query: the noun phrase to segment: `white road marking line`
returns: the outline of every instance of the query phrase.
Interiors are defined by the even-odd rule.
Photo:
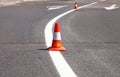
[[[100,0],[100,2],[103,2],[107,0],[105,0]]]
[[[49,51],[49,53],[57,70],[60,76],[61,77],[77,77],[77,76],[73,71],[72,69],[65,60],[61,53],[57,51]],[[44,32],[45,30],[44,34],[45,32],[45,36],[46,46],[49,47],[51,46],[53,37],[52,30],[52,28],[55,22],[62,17],[76,10],[73,10],[75,9],[71,10],[59,15],[51,20],[46,26]],[[82,8],[92,5],[98,2],[94,2],[94,3],[89,4],[79,7],[79,9]]]
[[[108,7],[103,7],[107,10],[111,10],[119,8],[117,5],[118,4],[114,4]]]
[[[77,75],[73,72],[71,68],[66,61],[62,55],[59,51],[50,51],[49,53],[53,61],[55,66],[56,66],[56,68],[58,71],[60,75],[60,77],[77,77]]]
[[[35,1],[33,0],[22,0],[25,1]]]
[[[77,8],[79,9],[90,6],[95,4],[99,2],[94,2],[90,4],[88,4]]]
[[[48,10],[51,10],[60,9],[64,7],[67,7],[69,5],[66,5],[62,6],[47,6]]]
[[[62,17],[74,11],[74,10],[75,9],[71,10],[60,15],[54,18],[47,24],[45,28],[45,33],[44,31],[45,35],[45,38],[47,47],[50,47],[52,43],[53,36],[52,31],[52,27],[53,27],[55,22]]]

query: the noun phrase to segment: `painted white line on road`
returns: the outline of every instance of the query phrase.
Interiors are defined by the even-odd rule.
[[[94,2],[90,4],[88,4],[77,8],[79,9],[90,6],[95,4],[99,2]]]
[[[77,77],[77,75],[73,72],[71,68],[66,61],[62,55],[59,51],[50,51],[49,53],[53,61],[55,66],[56,66],[56,68],[58,71],[60,75],[60,77]]]
[[[103,7],[107,10],[111,10],[119,8],[117,5],[118,4],[114,4],[108,7]]]
[[[22,0],[25,1],[35,1],[33,0]]]
[[[61,53],[58,51],[49,51],[50,57],[51,57],[56,68],[60,76],[61,77],[77,77],[77,76],[73,71],[66,61],[65,60]],[[44,31],[45,35],[46,46],[49,47],[51,46],[53,38],[53,35],[52,28],[55,22],[62,17],[76,10],[73,10],[75,9],[71,10],[59,15],[51,20],[46,26],[45,29],[45,33]],[[78,9],[82,8],[87,7],[96,3],[98,2],[94,2],[94,3],[89,4],[79,7],[78,8]]]
[[[57,6],[47,6],[48,10],[51,10],[60,9],[64,7],[67,7],[69,5],[59,6],[55,5]]]
[[[74,11],[75,10],[71,10],[69,11],[64,13],[54,18],[47,24],[45,28],[45,33],[44,31],[45,35],[45,38],[47,47],[50,47],[52,43],[53,37],[53,33],[52,35],[53,31],[52,33],[52,28],[55,22],[59,19],[65,15],[66,15]]]
[[[103,2],[107,0],[105,0],[100,0],[100,2]]]

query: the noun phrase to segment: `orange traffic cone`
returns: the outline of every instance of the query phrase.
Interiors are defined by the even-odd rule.
[[[76,1],[74,4],[74,9],[77,10],[78,10],[78,3]]]
[[[50,51],[65,51],[66,50],[62,45],[61,37],[60,30],[60,26],[58,22],[55,23],[54,33],[53,37],[52,46],[47,49]]]

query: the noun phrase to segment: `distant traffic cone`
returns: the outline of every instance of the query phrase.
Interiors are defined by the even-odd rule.
[[[65,51],[66,50],[62,45],[61,37],[60,30],[60,25],[57,21],[55,24],[53,37],[52,46],[47,49],[50,51]]]
[[[78,4],[75,0],[74,7],[75,8],[73,9],[78,10]]]

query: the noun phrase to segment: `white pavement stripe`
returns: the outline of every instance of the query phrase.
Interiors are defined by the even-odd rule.
[[[64,7],[67,7],[69,5],[66,5],[62,6],[47,6],[48,10],[51,10],[60,9]]]
[[[77,76],[72,70],[68,64],[65,60],[60,52],[56,51],[50,51],[49,53],[52,59],[54,64],[57,68],[56,68],[58,71],[60,75],[60,77],[77,77]]]
[[[77,76],[73,71],[66,61],[65,60],[61,53],[57,51],[49,51],[49,53],[57,70],[59,73],[60,77],[77,77]],[[45,36],[46,46],[49,47],[51,46],[53,38],[52,29],[53,26],[56,21],[62,17],[76,10],[73,10],[75,9],[71,10],[59,15],[51,20],[46,26],[45,29]],[[94,3],[89,4],[79,7],[79,9],[82,8],[87,7],[96,3],[98,2],[94,2]]]
[[[90,4],[88,4],[77,8],[79,9],[90,6],[95,4],[99,2],[94,2]]]
[[[45,32],[45,38],[47,47],[50,47],[52,43],[53,38],[52,29],[53,26],[56,21],[62,17],[74,11],[75,10],[71,10],[69,11],[64,13],[52,19],[46,26],[44,32],[45,30],[44,34]]]
[[[107,10],[111,10],[119,8],[117,5],[118,4],[114,4],[108,7],[103,7]]]
[[[105,0],[100,0],[100,2],[103,2],[107,0]]]

